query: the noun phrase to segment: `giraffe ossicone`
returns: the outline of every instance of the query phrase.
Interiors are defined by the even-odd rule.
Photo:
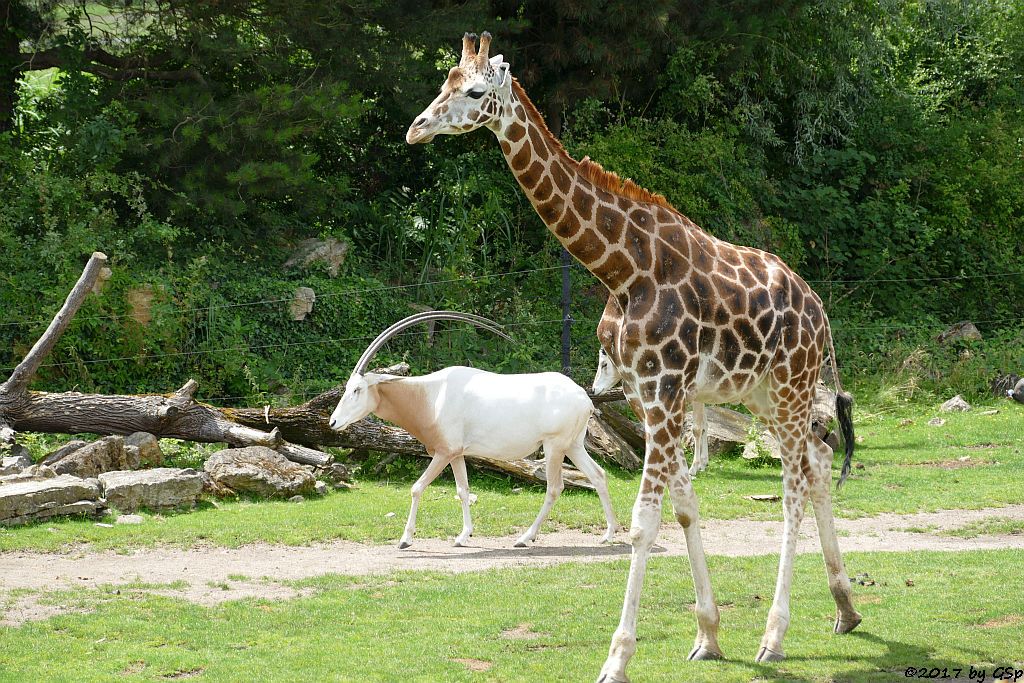
[[[626,680],[625,666],[636,649],[636,625],[640,593],[647,562],[660,525],[662,499],[666,489],[685,536],[696,595],[697,635],[688,659],[722,658],[718,640],[719,611],[715,602],[699,528],[698,505],[680,442],[686,404],[742,402],[776,434],[782,457],[784,529],[775,594],[756,661],[776,661],[784,657],[782,642],[790,621],[789,604],[797,536],[808,498],[812,501],[831,593],[837,606],[836,634],[851,631],[862,619],[854,606],[836,535],[831,504],[832,452],[810,429],[813,394],[827,348],[836,371],[830,326],[819,296],[777,256],[757,249],[730,244],[703,231],[662,197],[602,169],[587,158],[577,161],[567,154],[500,56],[488,57],[491,35],[483,33],[477,48],[474,34],[465,34],[460,65],[451,69],[440,93],[406,132],[408,143],[427,142],[439,134],[462,134],[484,126],[495,134],[508,165],[534,208],[555,237],[609,289],[610,296],[597,332],[601,345],[619,371],[628,400],[645,425],[646,447],[642,479],[634,507],[630,532],[633,551],[621,617],[599,680]],[[853,447],[852,398],[840,388],[836,370],[837,414],[846,444],[840,484],[849,470]]]

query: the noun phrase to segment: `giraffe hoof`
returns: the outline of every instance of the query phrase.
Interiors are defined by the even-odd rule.
[[[856,614],[854,618],[844,620],[841,617],[837,618],[834,627],[834,634],[843,634],[848,633],[855,629],[862,621],[862,617],[860,614]]]
[[[616,677],[610,674],[604,674],[603,672],[597,680],[597,683],[629,683],[629,679],[625,677],[621,678]]]
[[[719,660],[724,659],[724,655],[720,652],[711,650],[702,646],[696,646],[686,658],[691,661],[714,660]]]
[[[521,540],[517,541],[514,545],[514,547],[520,548],[524,548],[528,547],[526,542]]]
[[[774,651],[766,647],[762,646],[759,650],[755,659],[755,661],[760,663],[767,662],[779,662],[784,660],[785,656],[783,653]]]
[[[399,549],[405,549],[411,546],[411,542],[401,541],[399,544]]]

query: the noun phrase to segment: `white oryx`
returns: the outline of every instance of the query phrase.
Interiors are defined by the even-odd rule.
[[[562,374],[551,372],[532,374],[504,375],[467,367],[450,367],[420,377],[403,377],[365,372],[370,359],[389,338],[413,324],[440,319],[468,321],[510,339],[491,321],[476,315],[447,311],[432,311],[407,317],[382,332],[361,356],[331,417],[330,427],[339,431],[372,413],[405,429],[424,445],[432,460],[420,478],[413,484],[411,509],[399,548],[409,547],[415,530],[416,512],[423,490],[450,463],[463,513],[463,528],[453,545],[464,546],[472,533],[468,481],[464,455],[476,455],[504,461],[526,458],[543,445],[548,492],[536,520],[514,545],[522,548],[535,539],[539,529],[563,489],[561,464],[566,456],[593,482],[607,518],[607,530],[602,542],[612,541],[616,525],[604,471],[582,446],[594,405],[584,390]]]
[[[694,402],[691,429],[694,441],[694,458],[689,470],[691,477],[706,469],[709,462],[707,425],[703,403]],[[614,364],[602,348],[599,353],[597,370],[592,384],[591,393],[596,396],[608,391],[622,378]]]

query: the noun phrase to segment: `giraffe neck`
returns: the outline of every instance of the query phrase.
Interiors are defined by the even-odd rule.
[[[601,280],[613,293],[622,291],[641,272],[651,268],[651,231],[655,222],[649,212],[664,208],[656,197],[627,181],[623,184],[614,174],[607,173],[588,159],[577,161],[571,158],[549,131],[542,118],[517,81],[513,81],[509,109],[493,128],[509,166],[524,192],[548,228],[568,251]],[[628,188],[626,193],[613,192],[609,184],[618,189]],[[629,192],[640,195],[636,198],[628,196]]]

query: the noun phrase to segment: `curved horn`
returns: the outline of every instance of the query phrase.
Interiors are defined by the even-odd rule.
[[[463,51],[459,66],[464,67],[471,65],[476,57],[476,46],[475,46],[477,35],[474,33],[465,32],[463,39]]]
[[[353,374],[364,374],[371,358],[388,340],[404,329],[417,324],[434,320],[455,320],[469,322],[486,329],[514,343],[513,339],[501,330],[501,325],[481,316],[454,311],[428,311],[409,316],[395,323],[379,334],[363,353],[357,362],[353,370]]]
[[[485,30],[480,37],[480,44],[479,49],[476,55],[476,65],[478,70],[482,72],[488,68],[488,59],[489,47],[492,37],[490,33]]]

